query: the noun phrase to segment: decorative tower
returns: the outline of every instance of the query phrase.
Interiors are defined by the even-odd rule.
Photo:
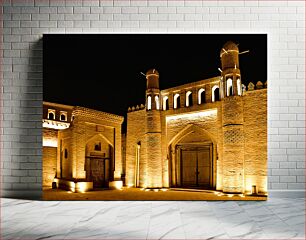
[[[222,115],[223,145],[223,192],[238,193],[244,192],[244,142],[243,119],[243,113],[242,88],[240,71],[239,66],[239,50],[237,45],[230,41],[225,44],[221,50],[220,55],[222,67],[221,82]]]
[[[146,184],[145,184],[147,188],[158,188],[162,187],[162,166],[161,143],[161,115],[160,117],[161,103],[159,85],[159,73],[154,69],[149,69],[146,74],[147,83],[146,96],[146,126],[145,133],[147,157],[147,169]]]

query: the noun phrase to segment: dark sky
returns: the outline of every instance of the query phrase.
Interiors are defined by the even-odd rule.
[[[238,44],[240,52],[247,50],[251,52],[240,55],[240,62],[241,78],[243,83],[262,81],[267,81],[267,34],[261,34],[126,34],[45,34],[43,38],[43,61],[44,80],[43,84],[44,100],[59,103],[82,106],[120,115],[126,116],[127,108],[144,102],[146,79],[140,72],[145,72],[152,67],[160,72],[160,87],[163,89],[220,75],[217,67],[221,66],[219,54],[224,43],[229,40],[233,41]]]

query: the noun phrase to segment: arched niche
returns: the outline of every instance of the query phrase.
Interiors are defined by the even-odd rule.
[[[173,107],[175,109],[180,108],[180,94],[176,93],[174,96]]]
[[[186,104],[185,102],[186,107],[189,107],[193,105],[192,96],[192,92],[191,91],[187,91],[186,94]]]
[[[220,86],[216,85],[212,87],[212,102],[218,101],[220,100],[220,96],[219,87]]]
[[[216,166],[217,144],[212,135],[206,130],[198,126],[192,124],[187,126],[174,136],[168,144],[169,168],[169,182],[172,187],[179,187],[209,189],[215,188],[216,184],[216,170],[214,166]]]
[[[114,150],[113,145],[103,134],[98,134],[94,136],[87,140],[85,147],[85,164],[86,178],[88,181],[92,181],[95,188],[107,187],[109,182],[112,175],[113,167],[113,160]]]
[[[198,104],[202,104],[205,103],[205,90],[206,89],[202,88],[198,90]]]
[[[163,99],[163,110],[168,110],[169,108],[169,101],[168,96],[164,96]]]

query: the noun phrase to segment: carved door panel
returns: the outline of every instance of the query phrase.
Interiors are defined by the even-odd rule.
[[[198,169],[198,185],[209,185],[210,183],[210,173],[211,169],[210,162],[210,154],[209,149],[199,149],[198,153],[197,151]]]
[[[91,159],[91,176],[93,183],[93,184],[95,188],[101,187],[104,185],[105,179],[104,181],[105,176],[104,171],[105,173],[104,162],[99,159]]]
[[[196,164],[197,164],[196,160],[197,156],[197,152],[195,151],[186,150],[182,150],[181,156],[182,160],[182,185],[189,186],[196,185]]]
[[[199,148],[196,147],[192,148],[186,148],[181,150],[181,186],[191,187],[210,186],[211,164],[211,160],[210,151],[209,147],[205,148]]]

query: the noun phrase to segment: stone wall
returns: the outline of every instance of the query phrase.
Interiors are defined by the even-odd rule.
[[[56,176],[57,156],[58,136],[58,130],[45,128],[43,130],[43,142],[42,163],[43,163],[42,167],[43,171],[42,178],[42,183],[43,187],[50,187],[52,186],[52,182],[55,176]]]
[[[72,132],[71,128],[67,128],[69,129],[65,129],[58,132],[58,144],[59,142],[57,149],[57,177],[60,178],[71,179],[73,176],[73,166],[72,162],[74,151],[73,153],[72,136]],[[67,154],[65,155],[65,150]]]
[[[133,186],[135,183],[135,171],[136,157],[137,143],[140,143],[140,156],[141,160],[140,165],[140,173],[145,174],[147,169],[146,154],[146,146],[145,131],[146,125],[145,118],[146,110],[144,109],[134,111],[132,112],[128,112],[127,117],[127,124],[126,147],[126,184],[129,186]],[[146,182],[146,177],[140,179],[140,186],[144,186]]]
[[[243,115],[243,102],[242,97],[238,96],[233,96],[229,97],[225,97],[222,101],[222,127],[223,135],[221,139],[223,143],[223,159],[222,170],[223,184],[222,182],[224,192],[233,192],[240,193],[244,191],[244,138]]]
[[[245,162],[244,166],[245,178],[245,186],[247,191],[251,191],[252,185],[256,185],[259,192],[267,192],[267,123],[267,89],[261,89],[263,90],[246,91],[243,97],[244,111],[244,120],[245,146],[245,151],[244,156]]]
[[[146,153],[147,161],[147,165],[146,178],[147,180],[145,186],[152,188],[163,187],[162,176],[162,172],[163,168],[161,150],[162,145],[161,138],[161,116],[159,110],[151,110],[146,112],[146,130],[145,135],[146,141],[147,155]]]
[[[42,185],[43,183],[43,187],[51,187],[52,185],[52,183],[56,175],[57,157],[57,148],[55,147],[48,147],[44,146],[43,149],[43,160],[42,158],[43,164],[43,180]]]
[[[58,134],[58,130],[48,128],[44,128],[43,131],[43,146],[56,147],[58,146],[58,140],[57,136]]]

